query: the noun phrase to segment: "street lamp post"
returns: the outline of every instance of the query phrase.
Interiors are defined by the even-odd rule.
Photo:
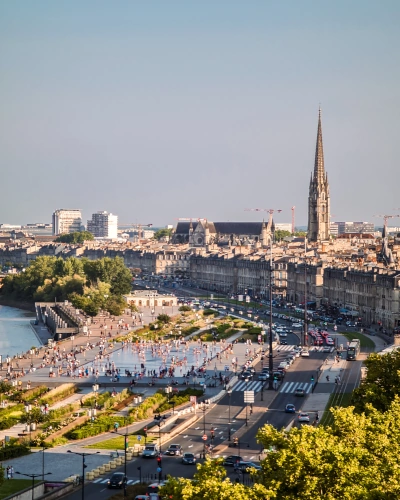
[[[307,238],[305,238],[304,245],[304,253],[305,251],[304,258],[304,323],[303,338],[301,343],[301,347],[303,347],[304,346],[307,339],[308,332],[308,328],[307,321],[308,320],[307,313],[307,260],[306,262],[307,256]]]
[[[32,417],[30,413],[32,409],[32,407],[30,404],[26,404],[25,407],[25,411],[27,415],[27,423],[29,426],[29,445],[31,449],[31,440],[32,422]]]
[[[273,343],[272,320],[272,276],[273,272],[272,265],[272,240],[270,246],[270,259],[269,264],[270,276],[269,299],[270,303],[269,326],[269,390],[273,390]]]
[[[204,401],[201,404],[201,409],[203,412],[203,436],[206,435],[206,422],[205,415],[207,410],[207,406]],[[206,444],[204,438],[203,440],[203,457],[205,460],[205,453],[206,447],[205,449]]]
[[[126,485],[127,483],[127,455],[128,435],[128,425],[126,425],[126,429],[125,434],[123,434],[118,432],[119,423],[117,422],[115,423],[114,424],[114,432],[124,437],[124,497],[128,496],[127,495]]]
[[[246,403],[246,428],[248,425],[248,403]],[[246,392],[248,388],[248,384],[249,380],[246,376],[245,380],[246,388]]]
[[[99,454],[100,453],[99,451],[94,453],[86,453],[74,452],[70,450],[67,450],[67,453],[70,453],[81,456],[82,458],[82,491],[81,496],[82,500],[84,500],[84,495],[85,475],[85,470],[86,466],[85,461],[85,457],[88,456],[95,454]]]
[[[233,389],[229,388],[227,389],[227,393],[229,397],[228,422],[228,440],[230,443],[231,439],[231,398],[232,390]]]
[[[50,472],[49,472],[45,474],[27,474],[19,472],[14,472],[18,475],[22,475],[23,476],[32,478],[32,500],[34,500],[34,484],[35,478],[42,476],[42,477],[53,474]]]

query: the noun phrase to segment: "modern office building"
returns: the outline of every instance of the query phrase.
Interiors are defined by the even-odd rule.
[[[52,218],[52,225],[53,235],[58,235],[68,233],[77,232],[81,231],[82,223],[82,217],[80,209],[58,209],[53,213]]]
[[[92,215],[92,219],[87,221],[87,230],[93,234],[95,238],[101,238],[116,239],[118,235],[118,216],[108,212],[104,211],[100,211]]]
[[[275,223],[275,230],[278,230],[287,231],[291,233],[292,231],[292,224],[290,223]]]
[[[336,236],[344,234],[352,233],[356,234],[366,233],[373,234],[375,230],[374,227],[374,223],[369,222],[355,221],[338,221],[336,222],[332,222],[330,226],[331,234]]]

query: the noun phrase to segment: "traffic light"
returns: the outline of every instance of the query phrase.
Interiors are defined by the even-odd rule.
[[[147,438],[147,429],[148,431],[147,427],[147,425],[143,430],[145,438],[146,436]]]
[[[157,462],[159,465],[160,466],[162,459],[160,454],[157,458]]]
[[[315,381],[314,380],[314,375],[311,375],[311,382]]]

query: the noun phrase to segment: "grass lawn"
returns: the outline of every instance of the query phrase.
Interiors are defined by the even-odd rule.
[[[335,393],[331,394],[328,403],[321,419],[320,425],[329,425],[332,423],[333,419],[331,412],[329,410],[333,407],[347,407],[351,405],[352,392],[348,393],[336,394]]]
[[[361,348],[375,348],[375,343],[369,338],[365,335],[360,333],[354,332],[339,332],[344,336],[350,341],[353,339],[359,339]]]
[[[85,448],[99,449],[120,450],[124,450],[124,437],[119,435],[118,437],[109,439],[93,444],[85,446]],[[137,440],[138,435],[129,435],[128,438],[128,447],[132,447],[136,444],[144,444],[145,440],[144,441],[144,436],[140,436],[141,440]],[[155,437],[150,437],[150,435],[147,439],[147,443],[149,443],[156,439]]]
[[[0,500],[5,498],[27,488],[32,488],[32,479],[16,479],[14,474],[14,478],[9,480],[5,479],[5,480],[2,486],[0,486]],[[35,482],[36,483],[40,482],[37,479]]]

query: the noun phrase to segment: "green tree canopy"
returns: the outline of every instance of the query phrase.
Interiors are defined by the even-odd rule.
[[[373,352],[364,362],[367,369],[366,377],[358,388],[353,393],[352,401],[358,412],[368,411],[369,405],[371,405],[378,410],[385,413],[389,408],[396,396],[400,394],[400,351],[394,351],[383,356]]]
[[[56,301],[71,300],[74,306],[93,316],[101,309],[107,310],[114,315],[119,315],[126,305],[122,295],[130,292],[132,276],[130,272],[125,266],[122,258],[105,258],[94,261],[72,257],[65,259],[54,257],[39,257],[27,267],[25,271],[17,275],[6,276],[3,282],[3,286],[0,290],[1,295],[8,296],[16,299],[52,302]]]
[[[86,241],[90,241],[94,240],[94,238],[93,234],[87,231],[83,231],[79,232],[75,232],[62,234],[55,239],[56,242],[75,244],[81,244],[85,242]]]
[[[154,238],[158,240],[159,240],[165,237],[170,238],[173,232],[173,229],[162,228],[164,229],[160,229],[154,233]]]
[[[400,402],[397,396],[386,412],[381,413],[369,405],[367,414],[359,414],[354,411],[354,407],[333,409],[333,423],[331,427],[317,426],[292,427],[290,431],[278,430],[268,424],[259,429],[257,437],[263,448],[269,450],[261,462],[262,471],[254,471],[254,487],[247,487],[230,481],[221,465],[220,461],[207,461],[199,467],[192,481],[180,478],[171,478],[161,492],[174,500],[229,499],[324,500],[397,500],[400,496]]]

